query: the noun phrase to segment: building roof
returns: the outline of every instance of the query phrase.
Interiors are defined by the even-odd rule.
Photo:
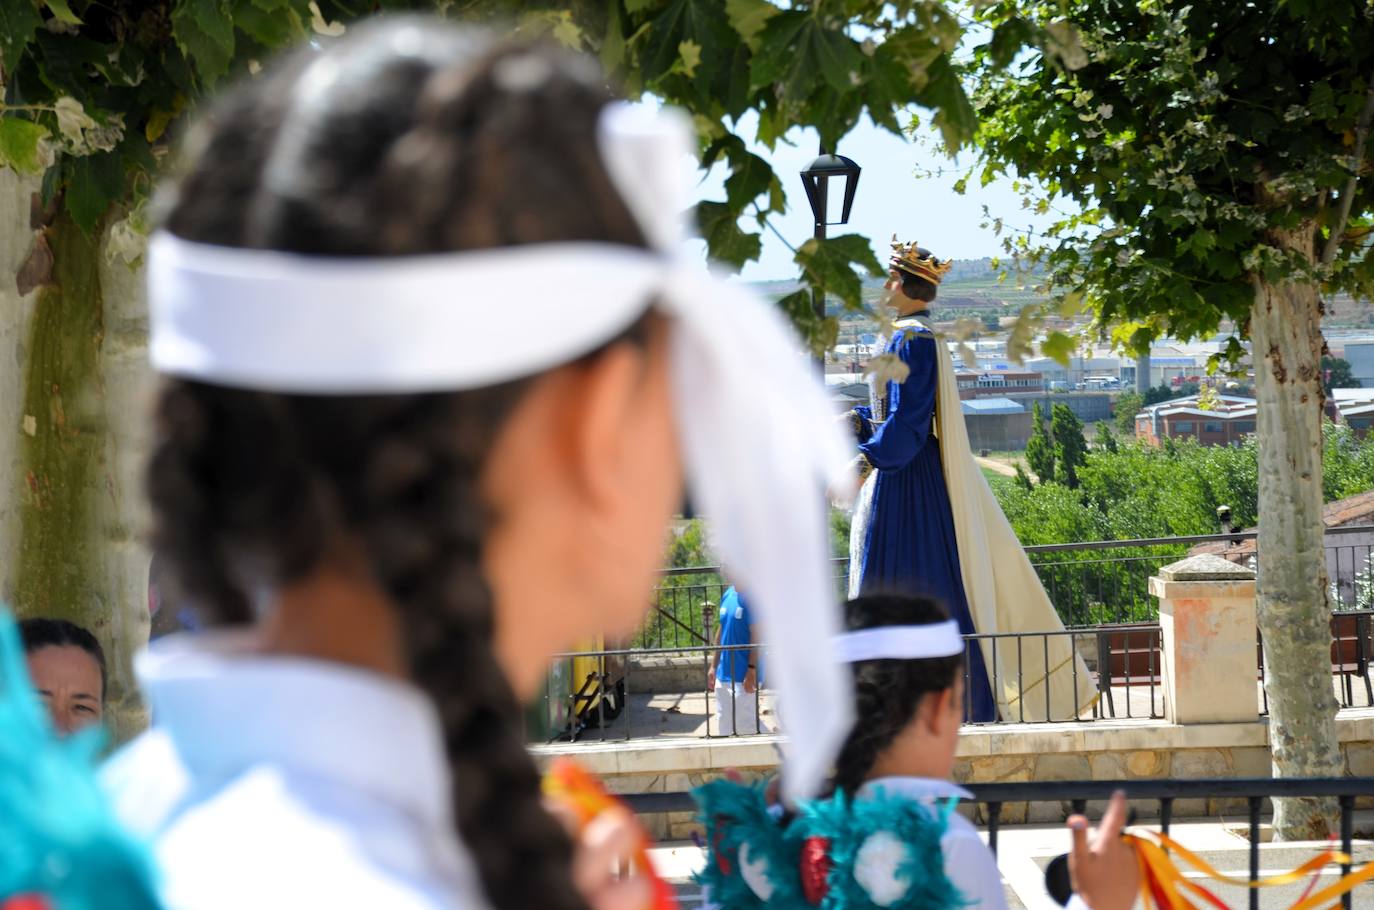
[[[1208,410],[1199,407],[1200,396],[1193,395],[1156,404],[1137,412],[1137,421],[1141,418],[1152,419],[1178,415],[1186,415],[1216,420],[1225,420],[1252,417],[1256,414],[1257,403],[1256,399],[1238,396],[1217,395],[1218,407]]]
[[[986,415],[999,415],[1025,413],[1026,409],[1022,404],[1005,397],[995,397],[991,398],[975,399],[961,401],[963,414]]]
[[[1355,524],[1363,525],[1374,519],[1374,491],[1368,491],[1357,495],[1328,503],[1323,508],[1323,522],[1326,528],[1337,528]],[[1189,555],[1208,553],[1220,555],[1235,562],[1241,562],[1256,553],[1257,541],[1250,539],[1238,542],[1216,541],[1196,546],[1189,551]],[[1246,532],[1253,533],[1258,528],[1249,528]]]

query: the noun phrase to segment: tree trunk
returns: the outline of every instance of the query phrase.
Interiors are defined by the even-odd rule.
[[[89,238],[60,211],[30,217],[30,200],[38,184],[0,168],[0,201],[5,206],[0,234],[0,382],[0,461],[9,477],[0,494],[0,591],[21,617],[44,616],[67,618],[94,631],[104,647],[109,667],[107,720],[117,742],[127,738],[146,725],[146,714],[132,679],[131,657],[147,640],[147,553],[141,542],[141,463],[147,420],[146,318],[139,276],[124,265],[105,262],[104,225]]]
[[[1329,608],[1322,513],[1322,410],[1320,302],[1317,287],[1310,282],[1269,283],[1256,276],[1251,332],[1258,404],[1257,424],[1259,443],[1258,621],[1263,638],[1273,771],[1277,777],[1332,777],[1345,773],[1335,728],[1337,705],[1331,685]],[[1333,800],[1276,800],[1274,823],[1276,835],[1280,840],[1325,839],[1336,821]],[[1313,260],[1314,230],[1308,222],[1293,231],[1271,232],[1270,243]]]

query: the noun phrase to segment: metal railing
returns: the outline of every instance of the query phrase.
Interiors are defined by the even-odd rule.
[[[778,705],[769,687],[767,649],[757,645],[698,645],[689,647],[582,651],[557,655],[543,694],[527,716],[526,737],[530,742],[631,740],[662,736],[735,737],[775,733],[781,725]],[[996,692],[1009,684],[1015,693],[1010,714],[982,724],[1059,723],[1125,718],[1163,718],[1159,625],[1146,624],[1041,633],[1007,633],[965,636],[966,657],[975,646],[991,657],[990,684]],[[1019,672],[1016,680],[1005,680],[998,669],[1000,657],[1015,658],[1013,665],[1020,668],[1023,658],[1039,658],[1039,666],[1048,665],[1052,639],[1068,638],[1084,663],[1073,661],[1066,671],[1073,682],[1074,704],[1055,715],[1049,688]],[[763,686],[751,693],[719,681],[713,692],[707,685],[708,671],[720,665],[721,653],[757,652]],[[1097,699],[1078,699],[1083,672]],[[965,669],[965,691],[971,703],[972,685]],[[720,729],[721,722],[731,723],[730,729]],[[729,711],[720,703],[729,697]]]
[[[529,741],[640,739],[661,736],[739,737],[779,732],[778,705],[768,686],[766,649],[753,645],[697,645],[692,647],[611,649],[560,654],[526,728]],[[1162,634],[1157,622],[1034,633],[1006,633],[965,636],[966,659],[974,646],[983,649],[993,691],[1011,687],[1010,711],[992,721],[976,721],[975,725],[1084,722],[1125,719],[1160,719],[1164,718]],[[1330,672],[1340,708],[1374,708],[1374,610],[1351,611],[1333,615]],[[1000,657],[1019,669],[1028,657],[1033,666],[1048,666],[1053,639],[1069,638],[1083,665],[1075,661],[1067,670],[1075,697],[1071,710],[1052,704],[1049,688],[1019,672],[1015,681],[1002,678]],[[758,651],[764,685],[751,693],[722,682],[712,692],[707,685],[708,671],[719,665],[722,652]],[[1263,646],[1256,635],[1257,718],[1268,714]],[[1095,704],[1078,699],[1084,672],[1096,695]],[[965,670],[966,714],[971,713],[973,685]],[[730,710],[721,710],[725,698],[730,698]],[[721,718],[733,725],[720,730]]]
[[[776,732],[766,719],[774,709],[772,695],[766,693],[768,654],[756,645],[709,645],[683,648],[625,649],[561,653],[554,658],[554,672],[546,680],[545,691],[526,718],[526,741],[628,740],[666,735],[686,735],[707,738],[751,736]],[[756,653],[765,686],[748,693],[721,680],[712,692],[706,683],[709,670],[719,665],[721,653]],[[636,671],[642,677],[653,675],[657,670],[635,665],[643,660],[663,662],[656,672],[692,676],[695,683],[671,686],[669,691],[652,691],[647,684],[635,689]],[[718,702],[728,691],[731,704],[730,716],[736,720],[728,730],[720,730]],[[753,721],[737,721],[743,715]],[[697,710],[683,711],[683,705]]]
[[[1374,793],[1374,778],[1351,778],[1331,779],[1202,779],[1186,780],[993,783],[963,785],[974,795],[970,802],[984,806],[990,850],[997,854],[1003,806],[1012,803],[1067,803],[1074,814],[1084,812],[1090,800],[1107,800],[1116,790],[1124,790],[1129,799],[1158,801],[1160,828],[1166,835],[1170,830],[1175,802],[1184,799],[1230,799],[1246,801],[1248,824],[1249,882],[1260,879],[1261,822],[1266,800],[1285,797],[1336,798],[1339,807],[1341,852],[1351,855],[1354,842],[1354,818],[1356,798]],[[638,814],[698,811],[689,792],[629,795],[620,797]],[[1248,898],[1250,910],[1259,910],[1259,890],[1250,888]],[[1352,894],[1342,896],[1342,905],[1348,910],[1352,905]],[[1342,875],[1350,873],[1351,866],[1341,865]]]
[[[1024,548],[1066,628],[1157,622],[1159,609],[1148,591],[1148,579],[1164,566],[1186,556],[1191,549],[1202,544],[1223,544],[1243,561],[1254,555],[1255,532],[1030,546]],[[640,647],[655,648],[709,644],[716,620],[713,610],[729,583],[719,565],[666,569],[654,594],[654,609],[633,642]],[[1333,610],[1342,611],[1374,609],[1374,524],[1327,529],[1325,548]],[[841,593],[847,586],[848,558],[833,559],[835,581]]]
[[[1374,609],[1337,611],[1331,618],[1331,675],[1337,682],[1335,694],[1340,708],[1374,707],[1374,682],[1371,678],[1371,660],[1374,655]],[[1265,660],[1262,637],[1257,635],[1257,664],[1258,678],[1261,684],[1266,683]],[[1267,691],[1261,686],[1259,715],[1268,715]],[[1358,699],[1357,679],[1362,685],[1364,699]]]

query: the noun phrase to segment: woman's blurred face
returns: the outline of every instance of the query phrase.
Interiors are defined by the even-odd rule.
[[[540,379],[512,414],[489,458],[485,487],[497,519],[486,541],[484,565],[496,601],[496,653],[517,691],[528,697],[539,690],[550,654],[584,644],[598,634],[611,639],[627,637],[642,621],[667,543],[668,522],[682,500],[683,475],[669,375],[668,324],[652,318],[644,343],[619,343],[585,362],[564,367]]]
[[[27,654],[28,669],[34,685],[49,711],[55,728],[63,735],[101,722],[103,715],[103,684],[99,665],[91,654],[79,647],[71,645],[49,645],[37,649]]]

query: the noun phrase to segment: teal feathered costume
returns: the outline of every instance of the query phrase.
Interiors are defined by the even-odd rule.
[[[123,831],[113,816],[98,785],[95,770],[105,733],[96,727],[67,737],[58,737],[31,684],[16,624],[7,611],[0,607],[0,910],[157,910],[151,862],[141,845]]]
[[[793,817],[784,821],[776,807],[768,807],[763,784],[746,785],[723,780],[706,784],[695,791],[707,839],[707,864],[697,880],[709,890],[711,902],[727,910],[954,910],[967,904],[945,874],[941,841],[952,804],[935,811],[922,804],[900,797],[852,800],[844,793],[804,803]]]

